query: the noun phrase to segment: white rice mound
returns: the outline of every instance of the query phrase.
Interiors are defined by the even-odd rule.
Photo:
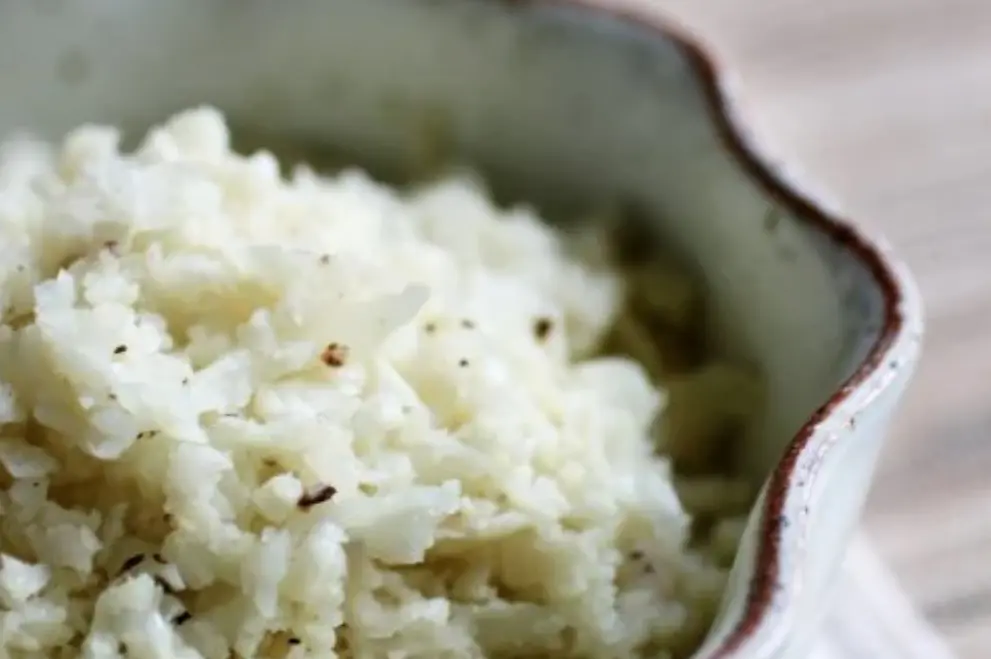
[[[666,400],[635,361],[589,357],[618,310],[623,292],[618,277],[572,261],[556,236],[528,209],[499,210],[470,179],[453,179],[408,193],[397,192],[354,170],[326,179],[302,167],[286,179],[271,153],[232,153],[223,116],[196,108],[151,131],[134,153],[122,153],[111,127],[82,126],[56,147],[23,139],[5,145],[0,160],[0,657],[117,659],[331,658],[625,657],[677,648],[697,607],[718,597],[725,574],[686,548],[690,521],[675,491],[669,462],[655,455],[652,428]]]

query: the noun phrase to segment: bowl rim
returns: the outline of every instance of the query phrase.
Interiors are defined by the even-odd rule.
[[[879,335],[855,370],[817,410],[807,419],[786,446],[783,455],[766,481],[754,566],[745,595],[744,610],[719,643],[707,652],[704,659],[732,659],[783,605],[778,605],[788,597],[779,589],[783,555],[798,544],[803,524],[789,524],[784,513],[788,500],[812,486],[808,473],[797,474],[803,458],[808,451],[828,452],[836,446],[823,448],[813,441],[823,424],[864,389],[879,392],[899,379],[890,377],[892,371],[903,370],[906,378],[917,359],[922,333],[922,307],[914,280],[905,267],[878,238],[870,236],[856,222],[824,208],[824,200],[814,200],[790,180],[779,164],[771,164],[751,139],[727,88],[731,80],[727,68],[715,55],[662,7],[650,7],[642,0],[638,6],[619,0],[500,0],[508,6],[549,5],[579,8],[643,29],[674,44],[701,85],[709,116],[722,144],[735,162],[766,195],[799,220],[821,231],[862,263],[880,291],[883,299],[883,319]],[[851,418],[870,405],[873,395],[850,412]]]

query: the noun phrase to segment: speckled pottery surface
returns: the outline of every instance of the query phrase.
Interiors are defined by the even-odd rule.
[[[657,237],[695,268],[709,291],[712,341],[723,351],[760,369],[767,382],[767,405],[746,438],[743,464],[749,478],[763,483],[716,623],[697,658],[807,658],[865,498],[891,415],[918,359],[922,315],[916,289],[904,269],[881,245],[821,206],[810,202],[782,169],[764,164],[733,115],[732,79],[697,46],[655,18],[613,14],[593,0],[410,0],[306,0],[225,2],[221,0],[24,2],[0,1],[0,60],[19,64],[1,69],[0,134],[24,127],[55,135],[83,121],[104,121],[139,128],[187,106],[212,102],[245,127],[343,146],[374,169],[414,160],[422,145],[410,139],[430,117],[442,116],[447,139],[511,194],[553,208],[586,208],[617,199],[633,199],[655,220]]]

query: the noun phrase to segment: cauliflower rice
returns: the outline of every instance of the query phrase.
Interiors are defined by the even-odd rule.
[[[725,578],[725,562],[689,545],[691,516],[679,498],[669,460],[656,454],[655,422],[666,400],[636,360],[592,356],[623,305],[624,285],[617,274],[578,263],[531,210],[498,210],[472,180],[458,177],[402,194],[351,170],[327,179],[303,167],[283,178],[271,153],[233,153],[222,115],[198,108],[152,130],[134,153],[120,152],[116,130],[86,125],[67,136],[58,148],[28,140],[8,142],[0,160],[0,658],[180,659],[241,657],[438,659],[451,658],[681,656],[708,623]],[[740,526],[733,519],[712,534],[731,548]]]

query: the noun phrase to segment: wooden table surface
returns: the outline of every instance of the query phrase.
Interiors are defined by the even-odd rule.
[[[913,268],[926,302],[928,320],[923,362],[894,429],[866,515],[867,530],[922,612],[939,628],[962,658],[991,658],[991,2],[976,0],[708,0],[614,0],[621,4],[650,2],[678,18],[736,69],[744,84],[744,114],[769,153],[795,162],[866,225],[883,232]]]

